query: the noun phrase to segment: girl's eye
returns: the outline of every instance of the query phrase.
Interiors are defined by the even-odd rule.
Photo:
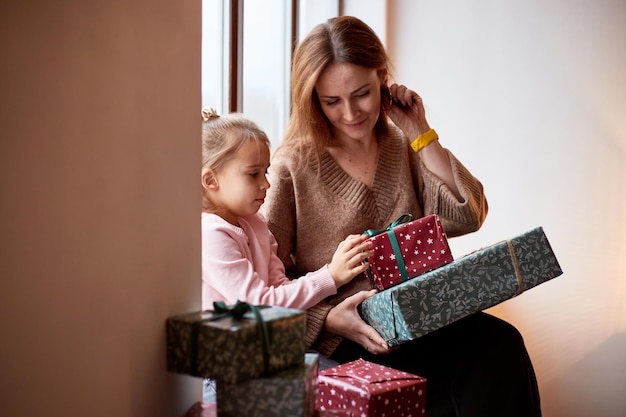
[[[358,98],[362,98],[367,96],[371,93],[370,92],[369,90],[366,91],[355,96]]]
[[[326,101],[325,105],[330,106],[337,104],[338,102],[338,100],[333,100],[331,101]]]

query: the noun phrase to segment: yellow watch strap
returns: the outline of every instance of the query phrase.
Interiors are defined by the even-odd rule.
[[[419,152],[422,149],[428,145],[433,141],[438,139],[438,135],[433,128],[419,135],[410,145],[415,152]]]

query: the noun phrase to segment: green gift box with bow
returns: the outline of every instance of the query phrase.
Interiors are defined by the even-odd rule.
[[[255,306],[239,302],[232,306],[226,306],[223,302],[214,303],[214,310],[206,310],[169,317],[166,321],[167,371],[213,379],[223,384],[234,384],[247,380],[273,374],[288,368],[303,365],[305,350],[305,311],[280,307]]]
[[[525,233],[471,253],[448,264],[378,293],[364,301],[360,306],[361,315],[387,342],[391,346],[398,345],[420,337],[471,314],[478,312],[512,298],[527,290],[563,274],[542,227],[538,227]]]

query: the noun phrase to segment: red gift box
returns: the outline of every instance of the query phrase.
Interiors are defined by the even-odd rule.
[[[318,391],[317,408],[322,416],[324,412],[341,412],[340,415],[369,416],[422,416],[425,412],[425,399],[426,379],[422,377],[366,361],[362,359],[320,371],[318,377]]]
[[[410,214],[404,214],[383,231],[370,230],[366,231],[374,245],[373,247],[374,253],[368,260],[370,265],[366,273],[373,288],[381,290],[391,287],[452,262],[453,259],[445,233],[437,216],[431,215],[412,221]]]

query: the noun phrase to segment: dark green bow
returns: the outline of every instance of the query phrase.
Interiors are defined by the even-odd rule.
[[[370,237],[372,237],[382,233],[390,231],[401,224],[406,223],[411,221],[413,216],[409,213],[405,213],[398,217],[395,221],[388,225],[385,229],[379,230],[373,229],[369,229],[364,232],[366,234]]]
[[[238,300],[234,305],[229,307],[224,301],[217,301],[213,303],[213,316],[210,318],[213,320],[227,316],[232,316],[235,320],[240,320],[243,318],[244,314],[251,310],[252,306],[247,303]]]
[[[364,232],[366,234],[370,237],[386,232],[388,236],[394,253],[396,257],[396,262],[402,277],[402,280],[405,281],[409,279],[407,271],[398,242],[393,229],[400,225],[411,221],[413,216],[409,213],[405,213],[400,216],[383,230],[369,229]],[[370,280],[373,284],[373,280],[370,276]]]

